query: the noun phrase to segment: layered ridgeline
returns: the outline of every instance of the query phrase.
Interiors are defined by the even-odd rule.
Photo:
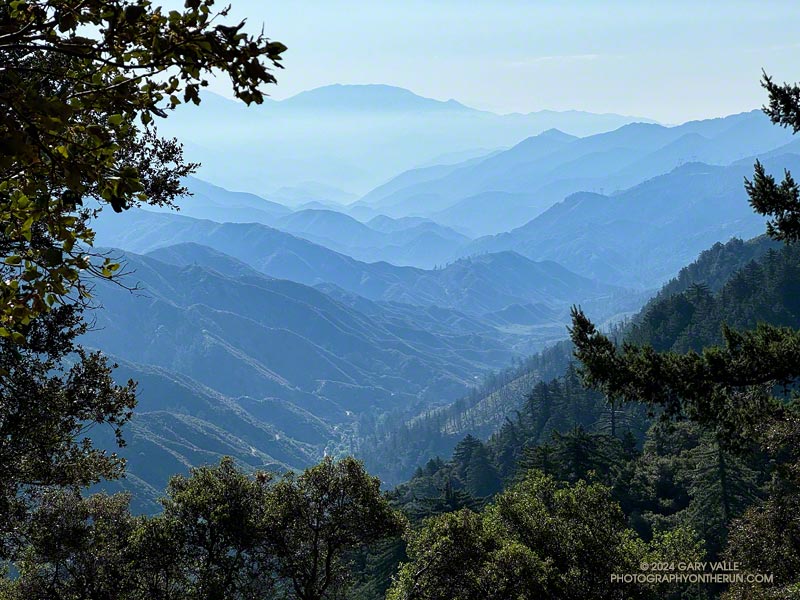
[[[293,236],[258,225],[223,225],[174,216],[133,211],[119,216],[127,236],[100,228],[130,248],[137,237],[136,222],[141,224],[146,249],[147,235],[176,240],[190,234],[249,259],[250,265],[208,246],[188,242],[157,248],[145,256],[122,250],[107,251],[124,262],[129,287],[99,284],[93,295],[102,309],[84,343],[103,349],[120,363],[119,378],[138,380],[140,401],[126,453],[130,463],[125,485],[135,488],[137,500],[146,510],[171,473],[230,454],[251,467],[296,468],[306,466],[327,452],[351,451],[383,421],[400,421],[456,399],[492,370],[503,367],[538,338],[563,336],[566,304],[577,294],[590,303],[601,304],[623,291],[586,280],[552,264],[539,264],[509,253],[456,263],[447,269],[432,271],[362,263]],[[509,326],[508,307],[531,306],[526,315],[540,319],[530,324]],[[312,283],[332,279],[318,288],[265,275],[262,271],[287,275]],[[160,222],[179,225],[185,229],[159,229]],[[307,271],[281,271],[302,262]],[[374,300],[341,288],[349,286]]]
[[[775,170],[797,163],[798,146],[782,130],[771,127],[763,114],[755,112],[670,127],[634,123],[604,134],[579,138],[552,131],[527,139],[510,149],[454,164],[440,164],[405,172],[348,206],[325,200],[324,188],[313,186],[307,201],[288,207],[265,197],[294,203],[293,197],[259,190],[263,196],[230,191],[190,177],[186,184],[195,196],[182,202],[183,215],[223,222],[256,222],[280,229],[365,262],[387,261],[393,264],[432,268],[478,253],[513,250],[535,260],[552,259],[584,275],[626,285],[657,287],[704,248],[735,235],[747,238],[759,232],[760,220],[747,209],[741,182],[753,161],[752,156],[759,155]],[[496,235],[472,239],[488,232]],[[669,251],[652,253],[665,246]]]
[[[184,182],[193,195],[181,203],[180,214],[191,217],[219,222],[258,223],[270,226],[295,235],[366,262],[384,260],[393,264],[431,268],[451,260],[473,239],[458,231],[423,218],[407,218],[395,219],[380,215],[364,223],[343,212],[345,208],[340,205],[309,202],[290,208],[286,205],[270,201],[254,194],[234,192],[193,177],[188,177]],[[164,212],[172,212],[169,208],[155,209]]]
[[[651,287],[662,283],[705,248],[734,236],[749,238],[763,231],[764,219],[751,212],[743,186],[744,177],[751,175],[753,158],[725,167],[718,167],[697,163],[686,164],[669,173],[649,180],[635,187],[610,196],[585,192],[572,195],[523,226],[506,233],[478,240],[468,247],[468,252],[512,250],[537,260],[553,260],[585,276],[629,286]],[[760,157],[769,172],[782,173],[785,168],[797,170],[800,165],[800,153]]]
[[[753,157],[725,166],[691,162],[610,195],[584,191],[562,198],[534,219],[515,221],[511,231],[475,240],[427,217],[388,217],[382,214],[361,222],[339,210],[316,208],[293,211],[252,195],[235,193],[195,180],[188,181],[196,196],[183,202],[183,214],[214,220],[265,224],[365,262],[380,261],[429,269],[449,264],[458,258],[510,250],[535,261],[554,261],[586,277],[626,287],[656,289],[698,253],[718,241],[726,241],[733,236],[748,238],[762,231],[763,220],[749,210],[741,180],[750,173]],[[796,167],[800,160],[796,143],[759,155],[770,172]],[[483,197],[479,203],[483,221],[502,210],[502,204]],[[158,244],[157,236],[150,236],[150,244]]]
[[[344,213],[328,209],[303,209],[274,221],[273,226],[366,262],[385,261],[393,264],[430,268],[450,262],[473,239],[460,232],[427,219],[393,219],[380,215],[363,223]]]
[[[623,290],[579,276],[553,262],[535,262],[515,252],[488,253],[457,261],[443,268],[427,270],[361,262],[317,244],[259,224],[212,222],[173,215],[131,211],[99,224],[98,243],[152,253],[150,258],[183,268],[203,265],[227,276],[273,276],[315,286],[324,296],[368,319],[385,323],[394,332],[427,345],[436,336],[470,340],[449,348],[457,362],[473,364],[470,374],[460,371],[448,391],[419,396],[424,386],[412,379],[409,388],[398,386],[397,404],[383,403],[383,395],[369,396],[380,409],[355,411],[346,431],[328,415],[300,402],[300,418],[293,407],[297,388],[310,395],[303,401],[317,401],[313,389],[292,384],[285,389],[260,373],[274,370],[272,357],[251,361],[248,352],[242,352],[241,372],[254,371],[249,391],[220,389],[226,376],[206,374],[198,381],[193,373],[180,373],[193,380],[180,384],[193,390],[199,383],[227,400],[266,389],[271,396],[292,404],[289,408],[276,400],[260,418],[267,425],[279,425],[268,437],[284,445],[295,441],[288,458],[274,458],[277,450],[258,451],[280,463],[294,464],[330,443],[358,449],[373,462],[368,466],[391,483],[402,481],[430,455],[446,455],[465,432],[486,437],[521,403],[521,394],[540,379],[558,375],[557,370],[513,370],[499,377],[513,376],[514,384],[498,385],[498,377],[490,378],[485,393],[473,392],[464,402],[442,410],[435,407],[462,394],[467,385],[481,381],[487,370],[505,366],[513,353],[527,354],[544,343],[564,337],[567,308],[577,302],[593,314],[610,317],[638,308],[641,298]],[[681,251],[698,237],[706,201],[680,203],[676,208],[685,227],[672,229]],[[128,361],[174,371],[169,361],[176,353],[130,356],[97,342]],[[372,224],[390,233],[429,223],[421,218],[379,218]],[[312,439],[299,439],[281,429],[283,417],[314,422]],[[672,174],[645,183],[639,188],[660,185],[665,189],[688,184]],[[732,166],[729,180],[721,184],[725,194],[736,194],[741,181]],[[711,228],[710,241],[725,238],[732,228]],[[313,342],[308,355],[294,355],[298,362],[318,361]],[[565,366],[569,352],[562,347],[550,356],[559,356],[559,369]],[[236,194],[230,201],[259,203],[261,198]],[[628,206],[648,197],[641,189]],[[439,380],[453,382],[446,366]],[[703,188],[699,187],[684,193],[690,199]],[[732,232],[740,232],[740,221],[733,221]],[[251,444],[236,443],[246,454]],[[213,435],[218,439],[224,438],[225,427]],[[180,306],[195,304],[187,295]],[[434,355],[443,346],[431,343]],[[622,243],[631,239],[620,229]],[[191,462],[186,456],[178,461],[185,466]],[[164,248],[165,240],[178,243]],[[274,215],[281,220],[293,214]],[[116,349],[125,337],[119,334]],[[432,371],[443,365],[434,361]]]
[[[438,269],[400,267],[384,262],[366,263],[281,231],[258,224],[218,223],[173,215],[133,210],[112,219],[100,220],[97,225],[99,244],[112,245],[138,253],[150,252],[162,259],[180,264],[193,264],[196,244],[205,245],[239,260],[263,274],[315,286],[354,306],[360,301],[352,295],[370,300],[449,309],[487,321],[505,335],[525,335],[525,352],[546,341],[563,337],[569,305],[582,301],[607,316],[636,309],[641,297],[616,286],[599,283],[577,275],[553,262],[535,262],[512,252],[486,254],[460,260]],[[178,248],[163,250],[164,244],[188,243]]]
[[[457,165],[421,169],[403,174],[366,194],[352,209],[359,208],[359,214],[380,213],[395,217],[422,216],[475,235],[500,233],[522,225],[572,193],[585,192],[612,194],[673,170],[684,163],[697,162],[723,166],[753,155],[773,151],[792,142],[790,133],[770,125],[768,118],[759,111],[722,118],[688,123],[673,127],[639,123],[629,124],[610,132],[579,138],[557,131],[549,131],[524,140],[508,150]]]
[[[571,195],[531,221],[506,233],[474,240],[450,228],[421,217],[393,218],[379,215],[363,223],[342,212],[328,209],[303,209],[296,212],[253,195],[234,193],[191,178],[188,184],[194,195],[184,201],[179,214],[219,222],[261,223],[364,262],[380,261],[429,269],[456,261],[457,257],[510,250],[536,260],[550,259],[586,276],[637,287],[655,287],[704,248],[717,241],[726,241],[733,235],[749,237],[762,229],[764,221],[748,210],[741,183],[753,161],[747,160],[725,168],[697,163],[688,164],[612,196],[583,192]],[[800,159],[794,154],[764,158],[765,164],[773,171],[796,164]],[[133,234],[139,235],[147,224],[136,222]],[[150,246],[165,242],[150,234]]]
[[[343,191],[363,192],[406,169],[441,160],[455,162],[463,157],[514,144],[522,138],[556,127],[574,135],[586,135],[614,129],[642,118],[584,113],[575,111],[501,115],[473,109],[455,101],[440,101],[418,96],[404,89],[382,85],[334,85],[307,91],[282,101],[266,100],[261,106],[249,106],[207,93],[200,107],[187,106],[176,112],[161,126],[168,135],[174,135],[185,144],[189,159],[204,163],[199,176],[225,186],[263,194],[269,192],[278,200],[298,204],[308,201],[340,201],[350,199]]]

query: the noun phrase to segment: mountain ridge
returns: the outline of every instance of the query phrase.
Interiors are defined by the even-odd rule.
[[[613,281],[632,287],[655,287],[663,282],[705,248],[731,237],[752,237],[764,229],[764,219],[751,211],[742,182],[752,171],[752,158],[729,166],[721,166],[702,163],[686,163],[669,172],[612,195],[584,191],[570,195],[524,225],[508,232],[475,240],[465,248],[465,254],[512,249],[534,260],[552,259],[585,276],[601,281]],[[773,172],[800,167],[800,155],[789,154],[764,158],[765,165]]]

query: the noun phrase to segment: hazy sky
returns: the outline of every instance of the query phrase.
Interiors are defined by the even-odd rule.
[[[270,89],[274,98],[283,98],[307,89],[333,83],[383,83],[404,87],[422,95],[440,99],[454,98],[472,106],[500,112],[576,109],[647,116],[669,123],[739,112],[760,106],[765,98],[758,81],[762,67],[781,80],[800,80],[800,0],[717,1],[647,0],[630,1],[410,0],[309,0],[276,2],[260,0],[230,0],[236,16],[249,16],[249,29],[258,29],[263,22],[268,36],[286,43],[285,70],[278,73],[279,85]]]

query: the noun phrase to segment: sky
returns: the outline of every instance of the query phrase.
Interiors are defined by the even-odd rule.
[[[248,17],[248,30],[257,31],[263,25],[267,35],[286,44],[285,69],[277,73],[279,83],[268,91],[278,100],[312,88],[335,83],[383,83],[407,88],[421,95],[443,100],[453,98],[473,107],[501,113],[572,109],[650,117],[666,124],[730,114],[760,107],[766,98],[758,83],[762,68],[780,81],[800,80],[800,4],[797,0],[717,1],[649,0],[625,1],[487,0],[312,0],[274,2],[267,0],[231,0],[233,17]],[[227,94],[222,82],[215,82],[213,90]]]

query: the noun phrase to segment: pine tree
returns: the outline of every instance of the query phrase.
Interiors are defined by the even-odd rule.
[[[702,535],[712,556],[716,556],[724,546],[727,535],[727,529],[734,518],[740,516],[744,511],[758,496],[758,478],[757,473],[736,456],[726,451],[716,438],[709,433],[702,437],[699,445],[687,453],[688,469],[684,475],[687,479],[687,487],[691,500],[688,508],[689,518],[693,527]]]
[[[355,600],[382,600],[385,595],[400,564],[407,559],[405,541],[400,537],[382,540],[366,551],[360,569],[360,581],[354,585],[352,589],[348,590],[348,598]]]
[[[548,475],[555,475],[557,467],[555,456],[556,448],[552,443],[547,442],[534,446],[526,446],[523,451],[523,455],[520,461],[517,474],[517,479],[524,477],[527,472],[533,470],[540,471]]]
[[[632,431],[626,430],[621,439],[622,445],[622,450],[623,454],[627,460],[633,460],[638,454],[637,448],[638,444],[635,436]]]
[[[525,423],[529,424],[530,430],[529,431],[530,439],[534,444],[541,440],[547,426],[552,416],[554,400],[560,391],[557,380],[554,380],[551,384],[541,381],[531,391],[526,398],[524,406]]]
[[[590,434],[582,426],[578,426],[566,433],[553,432],[553,445],[554,449],[552,459],[559,478],[572,483],[582,480],[589,480],[592,473],[608,481],[610,476],[619,466],[621,462],[622,450],[619,440],[600,434]]]
[[[467,489],[473,496],[480,497],[488,497],[500,491],[502,483],[496,468],[492,463],[488,452],[484,446],[480,445],[475,448],[471,455],[465,471],[465,481]]]
[[[439,495],[417,499],[416,503],[406,507],[406,510],[413,521],[417,522],[429,517],[440,514],[457,511],[466,508],[477,510],[481,504],[480,500],[467,491],[456,487],[453,482],[449,477],[445,482],[443,487],[439,488]]]
[[[466,476],[466,471],[475,450],[483,446],[482,442],[470,434],[469,434],[457,444],[453,452],[453,456],[452,461],[456,472],[459,478],[464,479]]]

